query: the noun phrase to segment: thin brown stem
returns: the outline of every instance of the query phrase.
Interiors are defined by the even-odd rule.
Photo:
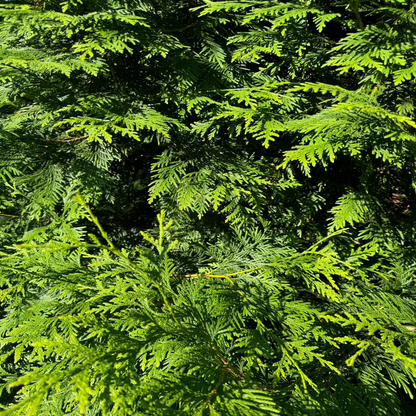
[[[65,140],[45,140],[46,143],[59,144],[68,144],[82,140],[89,137],[90,136],[86,135],[84,136],[83,136],[71,139]]]
[[[227,370],[242,380],[247,380],[244,376],[239,370],[226,360],[226,359],[222,354],[217,345],[213,344],[212,347],[215,352],[217,356],[222,362]]]
[[[175,29],[168,29],[164,30],[164,32],[169,33],[173,33],[182,32],[194,27],[196,27],[200,22],[201,21],[197,21],[193,23],[181,28]]]
[[[8,218],[18,218],[21,216],[12,215],[4,214],[0,213],[0,216]]]

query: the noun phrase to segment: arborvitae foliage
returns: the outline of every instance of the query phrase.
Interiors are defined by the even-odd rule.
[[[294,1],[38,0],[1,2],[0,9],[0,375],[2,415],[274,415],[413,415],[416,380],[415,190],[416,120],[413,100],[416,71],[416,5],[407,0]]]

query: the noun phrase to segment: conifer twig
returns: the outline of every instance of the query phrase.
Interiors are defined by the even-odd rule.
[[[45,142],[50,143],[57,144],[55,143],[62,144],[67,144],[79,141],[89,137],[88,135],[85,135],[83,136],[71,139],[65,140],[45,140]]]
[[[219,388],[223,382],[226,374],[227,373],[227,369],[228,368],[224,367],[217,382],[214,387],[209,394],[201,409],[200,414],[201,415],[203,415],[204,410],[208,407],[207,406],[211,407],[211,402],[213,398],[217,393]]]
[[[0,213],[0,216],[8,218],[18,218],[21,216],[13,215],[12,215]]]
[[[114,244],[110,239],[107,233],[102,226],[98,219],[93,213],[90,207],[86,204],[81,195],[76,195],[73,199],[86,209],[86,210],[89,215],[91,220],[98,228],[102,236],[108,244],[108,246],[102,244],[100,247],[107,250],[111,252],[118,257],[126,261],[128,265],[134,269],[139,270],[142,274],[145,273],[147,277],[149,277],[147,273],[130,259],[130,258],[121,252]],[[154,280],[149,278],[153,286],[158,290],[162,297],[166,306],[177,324],[182,327],[182,325],[177,318],[173,310],[171,303],[165,293],[164,289],[159,283]]]
[[[226,360],[226,359],[222,354],[217,345],[213,344],[212,347],[215,352],[227,369],[229,371],[242,380],[246,380],[246,379],[242,373],[230,363]]]
[[[365,29],[360,13],[358,8],[359,2],[359,0],[349,0],[349,3],[356,16],[358,26],[361,31],[362,31]]]

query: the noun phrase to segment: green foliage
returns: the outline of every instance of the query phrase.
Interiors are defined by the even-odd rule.
[[[396,384],[410,393],[416,373],[413,333],[405,324],[412,321],[415,311],[413,302],[382,290],[376,281],[391,278],[380,264],[368,264],[377,252],[370,249],[353,250],[344,261],[335,251],[331,242],[338,232],[302,252],[298,252],[261,234],[235,234],[234,243],[225,247],[214,245],[209,250],[210,262],[195,274],[184,275],[175,266],[170,254],[181,248],[171,231],[172,222],[166,224],[164,211],[160,214],[158,235],[141,233],[150,246],[137,247],[132,251],[117,248],[82,198],[77,195],[76,200],[83,207],[81,211],[69,201],[65,222],[49,232],[52,238],[43,244],[36,243],[43,238],[32,233],[25,243],[2,255],[0,266],[4,288],[0,294],[6,311],[0,325],[6,386],[19,388],[18,403],[1,414],[51,414],[55,411],[76,414],[99,408],[102,414],[169,414],[178,410],[183,414],[288,414],[290,408],[307,410],[309,394],[320,411],[339,405],[337,395],[330,398],[320,395],[328,385],[347,385],[365,402],[365,395],[350,384],[359,382],[368,389],[375,379],[393,391]],[[94,222],[100,232],[98,237],[69,227],[79,214]],[[382,391],[376,404],[369,406],[380,414],[394,414],[396,400],[382,402]],[[374,357],[383,357],[379,369],[370,374],[365,372]],[[9,372],[16,365],[27,371]],[[301,300],[303,291],[309,295]],[[246,252],[238,251],[239,244]],[[397,342],[407,347],[396,347]]]
[[[0,4],[0,394],[1,415],[250,415],[413,415],[416,380],[415,308],[416,130],[414,94],[416,45],[415,4],[406,0],[360,1],[297,0],[293,1],[123,0],[10,0]]]

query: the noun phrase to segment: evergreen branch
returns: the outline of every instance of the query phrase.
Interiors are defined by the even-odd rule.
[[[237,377],[242,380],[246,380],[246,379],[242,373],[230,363],[229,362],[222,354],[218,347],[214,344],[213,343],[212,347],[218,357],[224,365],[226,370],[231,372],[232,373]]]
[[[64,140],[45,140],[43,141],[47,143],[58,144],[68,144],[80,141],[84,139],[90,137],[87,135],[83,135],[85,136],[82,136],[70,139]]]
[[[118,257],[126,261],[129,266],[143,274],[147,275],[149,279],[159,292],[163,299],[166,306],[167,307],[176,323],[180,326],[182,326],[175,314],[171,303],[166,294],[164,289],[159,283],[152,279],[148,275],[143,268],[139,267],[136,263],[131,260],[118,249],[109,238],[108,233],[104,229],[100,223],[98,219],[93,213],[91,209],[88,205],[84,200],[81,195],[76,195],[73,199],[81,205],[87,212],[91,220],[98,228],[102,236],[108,244],[108,246],[99,246],[102,248],[107,250],[111,252]]]
[[[173,33],[182,32],[197,26],[201,23],[200,21],[196,21],[186,26],[181,28],[171,29],[164,29],[164,32],[169,33]]]
[[[200,414],[200,416],[204,415],[204,411],[207,407],[211,407],[211,403],[214,397],[217,395],[219,387],[223,384],[228,368],[224,367],[221,372],[218,380],[214,387],[209,394],[201,409]]]
[[[6,214],[0,213],[0,217],[13,218],[20,218],[20,216]]]
[[[363,32],[365,28],[360,14],[359,9],[360,0],[349,0],[349,3],[351,8],[354,12],[356,16],[359,29]]]

